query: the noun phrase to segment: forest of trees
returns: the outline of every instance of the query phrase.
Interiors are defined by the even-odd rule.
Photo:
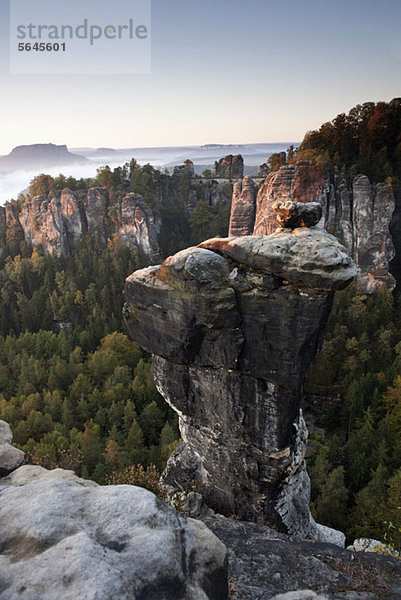
[[[117,469],[133,464],[154,464],[161,470],[178,436],[176,419],[154,388],[151,371],[151,360],[123,333],[122,310],[123,301],[122,290],[126,276],[140,266],[138,256],[114,237],[103,250],[87,236],[74,256],[68,260],[51,255],[43,256],[39,248],[31,249],[24,247],[24,254],[6,258],[0,271],[1,291],[0,316],[0,417],[9,422],[14,432],[14,440],[34,461],[47,466],[59,465],[74,468],[78,473],[100,480]]]
[[[11,424],[17,445],[26,451],[32,462],[51,467],[59,465],[100,481],[132,481],[128,469],[137,464],[161,470],[179,438],[176,418],[152,385],[151,358],[127,338],[122,317],[123,287],[126,276],[145,264],[142,256],[122,244],[111,232],[106,248],[90,236],[84,236],[80,246],[69,259],[44,254],[21,241],[0,248],[0,417]],[[312,453],[308,461],[312,487],[312,511],[318,521],[345,531],[349,540],[359,536],[382,539],[401,546],[401,300],[384,289],[369,296],[355,286],[337,294],[322,350],[309,369],[305,389],[305,412],[312,415],[318,432],[310,435]],[[185,210],[190,184],[184,173],[177,187],[161,201],[166,175],[148,165],[141,167],[134,161],[120,169],[100,168],[96,181],[40,175],[31,182],[30,195],[59,193],[65,185],[81,194],[93,185],[103,186],[110,195],[132,191],[142,194],[149,206],[159,211],[163,222],[158,240],[164,257],[213,235],[227,235],[230,203],[211,206],[199,197],[191,214]],[[288,156],[273,156],[269,164],[274,169],[287,160],[305,159],[337,164],[348,173],[365,172],[375,181],[387,176],[400,177],[401,99],[388,103],[367,103],[308,134],[297,153],[291,148]],[[15,207],[25,201],[21,196]]]
[[[331,121],[323,124],[318,131],[311,131],[306,134],[303,141],[296,154],[296,160],[311,160],[323,165],[336,166],[351,178],[361,173],[367,175],[373,183],[384,181],[389,177],[401,182],[401,98],[395,98],[390,102],[369,102],[356,106],[349,111],[348,115],[341,114]]]
[[[268,162],[271,171],[275,171],[285,164],[295,164],[300,161],[307,161],[321,166],[323,170],[331,170],[335,169],[350,179],[359,174],[366,174],[373,184],[391,179],[393,185],[399,187],[401,183],[401,98],[395,98],[388,103],[384,102],[369,102],[353,107],[348,114],[341,113],[331,121],[323,124],[319,130],[307,132],[301,144],[296,150],[291,145],[287,152],[275,153],[269,157]]]
[[[124,281],[129,274],[148,263],[135,249],[126,247],[112,231],[106,245],[87,234],[76,251],[68,259],[44,253],[40,246],[34,248],[24,241],[7,236],[8,243],[0,247],[0,418],[8,421],[13,430],[15,443],[27,453],[31,462],[51,467],[73,468],[79,474],[103,482],[133,465],[156,466],[160,472],[179,439],[176,416],[155,389],[152,377],[151,358],[128,339],[122,317]],[[161,203],[161,190],[166,176],[149,165],[140,167],[133,158],[129,165],[112,170],[108,166],[98,170],[97,178],[83,180],[40,174],[31,181],[28,196],[21,196],[13,207],[18,211],[22,203],[37,195],[48,197],[60,193],[65,186],[82,195],[92,186],[103,187],[111,201],[113,194],[139,193],[154,210],[160,211],[163,224],[158,239],[164,257],[211,235],[227,232],[231,205],[211,206],[199,198],[191,215],[184,209],[191,181],[184,175],[170,194]]]
[[[315,424],[325,431],[325,435],[310,435],[315,452],[308,465],[312,486],[312,506],[317,521],[347,532],[348,539],[367,537],[390,541],[401,548],[401,309],[400,296],[395,299],[384,287],[374,294],[368,296],[355,285],[337,294],[321,352],[309,369],[305,387],[306,397],[304,409],[314,415]]]

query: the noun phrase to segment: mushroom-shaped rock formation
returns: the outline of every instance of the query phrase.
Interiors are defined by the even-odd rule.
[[[278,231],[270,236],[250,236],[210,240],[170,257],[160,266],[147,268],[134,273],[126,280],[124,313],[131,337],[153,355],[154,378],[158,389],[179,416],[179,425],[183,441],[170,458],[163,476],[163,482],[186,489],[192,481],[209,506],[222,514],[265,523],[281,531],[308,538],[322,537],[309,512],[310,487],[304,459],[307,434],[300,407],[305,372],[318,349],[331,308],[334,291],[348,285],[356,275],[356,266],[336,238],[318,227]]]

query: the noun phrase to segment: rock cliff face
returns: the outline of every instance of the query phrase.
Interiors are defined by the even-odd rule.
[[[140,249],[152,263],[160,258],[157,237],[160,227],[160,218],[148,208],[141,194],[129,194],[123,197],[116,197],[111,203],[102,188],[91,188],[83,198],[78,196],[68,189],[64,189],[59,198],[46,199],[38,196],[22,205],[18,218],[7,208],[8,212],[0,213],[0,235],[3,228],[3,221],[5,232],[11,227],[20,227],[22,238],[35,245],[41,245],[46,253],[55,253],[68,257],[72,250],[76,248],[83,234],[88,232],[104,244],[110,234],[116,233],[127,246]]]
[[[216,161],[214,166],[213,175],[218,178],[231,179],[237,179],[243,177],[244,167],[244,163],[243,159],[241,155],[228,155],[219,161]]]
[[[184,161],[183,165],[179,165],[174,167],[173,173],[173,177],[181,177],[182,175],[186,175],[191,179],[194,177],[195,173],[194,163],[190,160],[188,159]]]
[[[235,590],[234,599],[259,600],[385,600],[395,600],[401,597],[401,571],[398,559],[367,552],[352,552],[327,543],[296,540],[262,525],[247,523],[218,516],[205,519],[206,524],[225,544],[229,551],[229,576],[232,580]]]
[[[389,263],[394,256],[394,249],[389,229],[390,222],[395,206],[393,190],[385,184],[371,185],[367,177],[362,175],[355,177],[350,188],[346,181],[338,176],[332,181],[321,173],[320,169],[307,163],[299,163],[295,166],[283,166],[277,171],[268,175],[259,190],[255,205],[255,223],[253,229],[254,235],[267,235],[273,232],[277,227],[275,214],[272,205],[277,201],[285,202],[289,200],[300,203],[317,202],[322,206],[322,216],[321,225],[334,234],[350,253],[358,266],[358,282],[370,291],[384,283],[389,289],[395,288],[395,280],[389,272]],[[240,199],[234,193],[233,200],[231,225],[232,229],[246,230],[246,223],[235,216],[240,213]],[[249,217],[248,230],[254,218]],[[248,213],[253,213],[250,207]]]
[[[178,414],[183,442],[171,456],[163,477],[166,483],[186,489],[193,482],[210,507],[223,514],[266,523],[282,531],[305,537],[319,537],[319,532],[309,513],[309,480],[305,467],[304,456],[307,433],[300,409],[304,375],[317,350],[330,310],[334,291],[347,285],[356,276],[356,268],[343,246],[322,228],[283,229],[272,235],[208,240],[198,247],[185,250],[166,260],[162,265],[137,271],[127,279],[125,315],[131,338],[154,355],[154,378],[159,391]]]
[[[133,193],[124,197],[121,203],[121,224],[117,232],[123,242],[129,247],[137,247],[153,262],[157,261],[159,257],[159,249],[157,239],[157,234],[161,225],[158,220],[152,212],[145,204],[142,196]]]
[[[251,235],[253,231],[255,218],[255,208],[257,193],[256,185],[250,177],[247,176],[234,184],[232,206],[229,229],[229,236],[236,236]]]

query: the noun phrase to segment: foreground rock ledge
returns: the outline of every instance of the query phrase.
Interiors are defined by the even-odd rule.
[[[305,373],[318,348],[331,308],[334,291],[348,285],[356,275],[356,267],[346,251],[332,235],[317,227],[280,231],[272,235],[209,240],[167,259],[161,266],[150,267],[136,272],[126,280],[124,313],[131,337],[154,356],[154,378],[159,391],[178,414],[183,442],[172,455],[163,476],[165,483],[187,489],[192,481],[209,506],[220,513],[265,523],[281,531],[307,538],[323,537],[309,513],[310,486],[304,460],[307,433],[300,409],[300,404]]]
[[[79,599],[94,600],[225,600],[227,596],[227,559],[225,546],[201,522],[186,518],[158,499],[149,491],[133,486],[99,486],[93,482],[78,478],[73,472],[60,469],[50,471],[38,466],[22,466],[7,477],[0,480],[0,600],[75,600]]]

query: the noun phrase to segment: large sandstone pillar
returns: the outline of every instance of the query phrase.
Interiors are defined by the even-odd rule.
[[[316,537],[316,527],[309,513],[309,480],[305,467],[304,456],[307,433],[300,409],[302,390],[305,373],[318,348],[330,312],[334,291],[347,285],[356,276],[356,267],[337,239],[318,227],[282,229],[269,236],[246,236],[237,238],[213,239],[168,258],[162,265],[137,271],[127,279],[125,315],[131,337],[154,356],[154,378],[159,391],[177,413],[183,442],[170,457],[163,478],[166,483],[186,489],[193,482],[209,506],[221,513],[266,523],[280,530],[304,537]]]

